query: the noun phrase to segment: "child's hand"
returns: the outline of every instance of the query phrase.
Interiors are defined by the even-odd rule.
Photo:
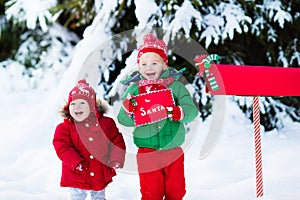
[[[114,169],[118,169],[122,166],[121,165],[118,161],[111,161],[109,164],[110,167]]]
[[[133,113],[137,105],[136,106],[135,98],[130,94],[128,94],[126,98],[123,100],[123,104],[122,105],[126,113],[131,116]]]
[[[169,118],[174,121],[179,121],[179,120],[183,119],[184,115],[183,109],[179,106],[174,106],[172,107],[166,107],[168,115]]]

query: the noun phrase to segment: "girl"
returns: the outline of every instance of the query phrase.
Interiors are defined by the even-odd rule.
[[[57,154],[62,162],[62,173],[60,185],[63,187],[70,187],[70,192],[71,200],[85,200],[89,191],[93,200],[105,200],[105,187],[112,181],[112,177],[116,175],[115,169],[123,167],[125,156],[125,145],[122,134],[119,131],[113,119],[104,116],[106,109],[102,102],[96,100],[96,93],[85,80],[80,80],[76,86],[70,91],[68,101],[61,111],[65,120],[57,125],[53,140],[53,144]]]

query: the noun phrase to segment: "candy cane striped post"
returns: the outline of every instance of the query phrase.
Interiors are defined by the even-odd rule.
[[[259,104],[259,100],[257,96],[256,95],[253,99],[253,114],[254,132],[255,152],[255,156],[256,176],[256,197],[258,198],[263,196],[263,182],[262,165],[262,161],[261,144],[261,140],[260,121],[260,115]]]

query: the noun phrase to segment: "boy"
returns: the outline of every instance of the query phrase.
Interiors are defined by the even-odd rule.
[[[117,129],[115,122],[110,118],[103,115],[107,109],[100,101],[96,101],[96,93],[85,80],[80,80],[76,86],[70,91],[68,101],[61,111],[64,118],[64,122],[60,123],[56,128],[53,140],[54,147],[58,156],[62,161],[62,173],[60,185],[63,187],[70,187],[70,192],[71,200],[85,200],[89,191],[93,200],[105,200],[105,187],[112,181],[112,177],[116,175],[115,169],[122,167],[125,159],[125,145],[122,134]]]
[[[140,182],[140,189],[142,196],[142,200],[162,200],[163,198],[169,200],[181,200],[185,194],[184,159],[184,154],[182,148],[180,147],[183,143],[185,138],[185,129],[183,123],[191,122],[196,117],[198,113],[197,109],[188,91],[183,84],[179,81],[180,75],[176,70],[168,67],[167,46],[163,40],[157,40],[153,34],[148,34],[144,36],[144,44],[139,47],[137,56],[138,70],[134,77],[130,77],[122,83],[126,84],[130,84],[123,96],[123,101],[122,106],[118,115],[118,121],[125,126],[135,126],[133,115],[136,107],[135,96],[145,93],[149,93],[166,89],[171,89],[175,105],[166,107],[168,111],[168,118],[152,123],[134,128],[133,134],[134,144],[138,147],[137,160]]]

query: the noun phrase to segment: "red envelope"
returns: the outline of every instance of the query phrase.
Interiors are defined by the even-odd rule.
[[[175,105],[171,89],[162,89],[164,90],[153,91],[148,93],[144,93],[139,95],[135,97],[136,99],[137,106],[134,113],[134,121],[136,127],[157,122],[167,118],[167,111],[166,107],[173,106]]]

